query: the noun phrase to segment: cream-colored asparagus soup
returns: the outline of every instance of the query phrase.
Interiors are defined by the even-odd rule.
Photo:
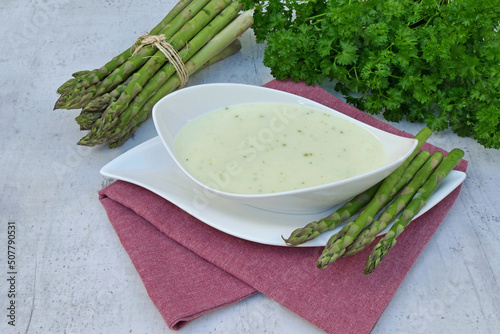
[[[282,192],[325,184],[349,178],[381,167],[386,162],[386,153],[380,141],[366,130],[342,118],[311,107],[282,104],[245,104],[237,105],[207,113],[190,122],[180,131],[175,140],[175,151],[180,162],[191,175],[201,182],[213,188],[227,192],[246,194],[258,194]]]

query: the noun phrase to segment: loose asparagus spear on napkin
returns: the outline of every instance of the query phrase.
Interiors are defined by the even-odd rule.
[[[381,240],[374,248],[367,261],[364,272],[365,275],[372,273],[378,266],[382,260],[396,243],[396,239],[425,205],[428,199],[442,182],[454,167],[460,162],[464,155],[463,151],[459,149],[453,149],[443,160],[423,185],[419,189],[400,217],[396,219],[394,224],[391,228]]]
[[[409,157],[393,172],[389,176],[383,180],[382,184],[378,190],[374,197],[366,207],[355,220],[350,222],[340,231],[332,236],[328,241],[326,246],[317,262],[317,267],[324,270],[329,264],[333,262],[344,254],[347,248],[357,237],[365,227],[369,225],[373,221],[375,216],[381,208],[385,206],[390,200],[390,195],[406,169],[417,154],[422,146],[432,133],[430,129],[424,127],[415,137],[418,141],[418,145]]]
[[[351,245],[346,250],[343,256],[353,255],[361,251],[373,242],[379,233],[383,231],[394,218],[406,207],[418,190],[426,181],[441,162],[443,158],[443,154],[440,152],[434,152],[420,170],[416,173],[414,178],[404,187],[398,195],[387,207],[382,213],[378,219],[373,222],[362,231]]]
[[[311,222],[304,226],[293,231],[287,239],[283,238],[286,243],[291,246],[296,246],[314,239],[323,233],[334,228],[343,223],[353,216],[358,213],[371,201],[382,182],[382,181],[374,186],[356,196],[346,203],[340,208],[328,216],[320,220]],[[403,173],[403,175],[391,192],[390,196],[392,197],[410,181],[415,174],[422,166],[426,162],[430,155],[429,151],[420,151]]]

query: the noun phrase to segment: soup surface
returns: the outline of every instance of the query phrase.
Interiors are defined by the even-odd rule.
[[[349,178],[376,169],[386,162],[386,153],[380,141],[368,131],[340,117],[307,106],[280,104],[245,104],[232,106],[207,113],[192,121],[182,128],[175,140],[175,151],[178,159],[187,171],[201,182],[216,189],[227,192],[246,194],[259,194],[281,192],[316,186]]]

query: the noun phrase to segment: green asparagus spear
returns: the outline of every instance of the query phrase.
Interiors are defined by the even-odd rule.
[[[119,91],[123,89],[123,85],[119,85],[116,89],[109,93],[100,96],[95,98],[88,103],[83,109],[82,107],[82,113],[93,112],[104,112],[109,105],[115,101],[116,101],[117,97],[114,93]]]
[[[413,197],[417,191],[441,162],[443,158],[443,154],[440,152],[434,152],[420,170],[416,173],[413,179],[401,191],[394,200],[390,203],[377,220],[373,222],[361,232],[352,244],[348,246],[343,256],[348,256],[353,255],[361,251],[373,242],[379,233],[383,231],[394,218],[403,210]],[[424,153],[428,151],[420,151]]]
[[[180,0],[170,11],[165,18],[158,23],[158,25],[153,28],[150,32],[151,35],[154,35],[161,34],[174,19],[194,0]],[[180,29],[180,24],[179,27]]]
[[[425,205],[430,196],[431,196],[453,168],[455,168],[464,156],[464,152],[459,149],[453,149],[444,159],[423,185],[419,189],[400,217],[395,220],[394,224],[382,239],[377,244],[372,251],[366,263],[364,274],[367,275],[373,272],[378,266],[382,260],[396,243],[396,239],[408,225],[411,221]]]
[[[79,78],[87,75],[92,71],[86,70],[81,70],[83,71],[79,71],[72,73],[72,77],[77,78]]]
[[[401,177],[396,184],[392,189],[388,195],[391,201],[397,193],[405,186],[406,186],[415,175],[422,166],[423,166],[430,156],[430,152],[423,150],[425,151],[419,151],[415,157],[412,160],[408,166],[403,173]]]
[[[95,123],[95,121],[101,117],[102,116],[102,112],[81,112],[80,115],[75,118],[76,122],[80,125],[80,130],[90,130]]]
[[[427,151],[420,151],[411,161],[404,171],[402,175],[398,181],[390,191],[386,203],[389,203],[396,195],[415,175],[422,166],[423,166],[430,156],[430,153]],[[336,238],[339,239],[348,232],[351,226],[352,222],[343,227],[336,235]]]
[[[62,94],[72,89],[80,82],[89,75],[91,71],[85,70],[81,71],[79,71],[72,74],[72,78],[68,80],[57,89],[57,93]]]
[[[125,82],[120,85],[110,92],[94,98],[82,109],[82,113],[91,112],[104,112],[110,104],[117,100],[120,95],[125,89],[128,84],[131,81],[132,77],[129,77]]]
[[[283,238],[286,244],[292,246],[296,246],[314,239],[321,234],[329,230],[333,230],[337,226],[348,220],[352,216],[364,208],[371,200],[380,186],[381,183],[379,183],[356,196],[346,203],[340,208],[328,216],[317,221],[314,221],[309,223],[303,227],[294,230],[287,239]]]
[[[430,129],[424,127],[415,137],[418,141],[418,145],[412,153],[397,169],[384,179],[380,187],[374,197],[366,207],[355,220],[350,222],[340,231],[332,236],[328,241],[326,246],[317,262],[317,268],[324,269],[330,264],[343,255],[346,249],[366,226],[370,224],[379,210],[389,201],[389,197],[392,190],[399,180],[410,163],[417,154],[421,147],[432,133]]]
[[[79,81],[78,78],[71,78],[65,82],[57,89],[57,93],[60,94],[64,94],[67,92],[73,90],[76,85]],[[54,109],[57,109],[55,106]]]

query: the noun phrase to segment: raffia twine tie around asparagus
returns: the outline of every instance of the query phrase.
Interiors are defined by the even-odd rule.
[[[136,48],[132,55],[134,56],[145,46],[150,45],[154,45],[157,49],[163,53],[168,60],[174,67],[181,81],[179,89],[185,86],[189,79],[189,75],[185,65],[181,57],[176,50],[171,44],[167,42],[166,36],[164,34],[160,35],[154,35],[148,34],[142,36],[138,38],[137,42],[140,43]]]

